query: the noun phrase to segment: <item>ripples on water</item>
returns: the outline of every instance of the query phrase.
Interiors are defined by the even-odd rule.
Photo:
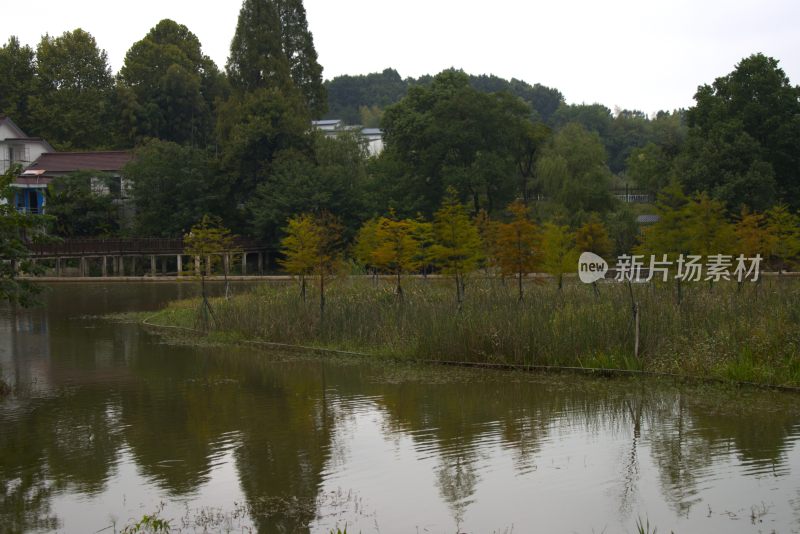
[[[175,346],[133,324],[107,322],[90,316],[129,309],[155,309],[166,300],[191,293],[191,286],[160,285],[60,286],[49,295],[46,309],[30,311],[0,310],[0,368],[19,393],[0,404],[0,531],[95,532],[108,526],[119,528],[155,511],[186,532],[204,531],[323,532],[347,526],[349,532],[633,532],[637,517],[646,518],[662,532],[792,532],[800,530],[799,398],[781,393],[661,384],[650,381],[590,379],[331,361],[226,348]]]

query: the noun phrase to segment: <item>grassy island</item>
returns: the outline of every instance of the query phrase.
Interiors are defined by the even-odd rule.
[[[304,302],[295,284],[266,284],[228,299],[211,299],[215,320],[208,334],[211,339],[229,341],[261,341],[365,353],[373,356],[429,361],[638,370],[782,386],[800,386],[800,281],[784,277],[768,277],[757,283],[733,283],[684,285],[679,304],[675,285],[599,283],[597,289],[568,280],[560,291],[551,280],[526,280],[526,298],[521,302],[517,300],[515,282],[476,277],[468,282],[461,307],[457,305],[451,280],[436,278],[406,280],[402,295],[397,295],[391,283],[361,276],[334,280],[327,293],[323,316],[311,296]],[[198,301],[178,301],[147,321],[154,325],[198,328]],[[634,326],[631,295],[640,309],[640,357],[634,357]]]

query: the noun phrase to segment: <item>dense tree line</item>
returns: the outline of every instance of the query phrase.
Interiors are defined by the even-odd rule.
[[[351,247],[343,238],[341,221],[329,212],[296,214],[289,218],[281,244],[285,270],[300,277],[301,298],[306,299],[306,278],[315,276],[319,281],[321,313],[324,312],[324,279],[354,264],[366,271],[391,276],[399,299],[403,299],[403,276],[434,271],[452,279],[459,308],[464,299],[468,278],[482,268],[485,275],[516,279],[518,301],[524,300],[524,280],[529,274],[543,272],[552,275],[561,291],[565,274],[574,272],[581,252],[591,252],[607,258],[614,250],[608,227],[598,216],[591,216],[575,228],[550,220],[537,220],[521,200],[512,201],[495,219],[483,211],[471,217],[469,205],[460,202],[456,188],[447,188],[440,205],[430,217],[403,218],[392,209],[386,215],[369,219],[361,225]],[[745,209],[735,218],[728,216],[723,203],[704,193],[686,195],[678,182],[673,181],[659,193],[656,208],[660,217],[656,224],[648,228],[632,251],[651,280],[677,283],[680,301],[680,281],[737,280],[758,280],[760,270],[769,269],[781,272],[795,268],[800,260],[800,216],[783,205],[774,206],[765,212],[752,212]],[[716,275],[709,271],[703,272],[701,263],[715,262],[721,267]],[[683,270],[686,261],[697,262],[695,270]],[[752,261],[758,261],[759,271],[752,270]],[[748,265],[748,271],[736,272],[742,265]],[[663,275],[653,265],[662,267]]]
[[[65,236],[129,232],[141,235],[180,236],[205,215],[218,217],[235,232],[277,246],[285,235],[286,221],[299,213],[332,213],[341,224],[343,241],[353,242],[365,222],[390,215],[400,220],[432,219],[451,194],[473,219],[484,213],[492,219],[514,218],[505,209],[516,200],[552,240],[592,222],[605,226],[613,252],[630,251],[640,240],[633,210],[614,199],[612,189],[629,186],[655,194],[676,181],[691,198],[704,192],[709,201],[720,203],[728,219],[740,216],[743,207],[759,214],[784,203],[791,214],[800,206],[797,171],[800,167],[800,89],[792,85],[774,59],[757,54],[743,60],[729,74],[699,88],[692,108],[648,116],[636,110],[611,110],[599,104],[567,104],[558,89],[490,76],[475,76],[453,69],[431,76],[405,80],[393,69],[362,76],[343,76],[324,83],[301,0],[244,0],[224,71],[203,54],[200,41],[186,26],[164,19],[132,45],[118,74],[110,72],[105,53],[90,35],[80,28],[57,37],[45,35],[34,50],[13,37],[0,50],[0,113],[8,114],[31,135],[44,137],[59,149],[134,149],[136,158],[125,171],[137,209],[132,224],[108,218],[114,210],[97,198],[86,177],[54,183],[48,205],[55,211],[57,232]],[[311,130],[310,120],[326,115],[383,128],[386,150],[371,158],[359,136],[347,133],[331,138]]]
[[[434,76],[426,75],[416,79],[412,77],[404,78],[394,69],[388,68],[381,72],[362,75],[342,75],[325,82],[328,93],[329,109],[326,118],[340,119],[350,124],[365,124],[365,117],[398,102],[406,95],[411,87],[432,84]],[[468,75],[470,86],[480,92],[488,93],[507,92],[527,102],[532,108],[538,119],[548,123],[556,111],[564,102],[564,98],[559,90],[539,84],[531,85],[524,81],[515,79],[509,81],[493,75]]]

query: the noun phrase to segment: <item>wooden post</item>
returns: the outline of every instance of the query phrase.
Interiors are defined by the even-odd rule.
[[[211,259],[213,258],[210,255],[206,256],[206,276],[211,276],[212,274],[212,264]]]
[[[102,277],[107,277],[107,256],[102,256],[101,259],[101,273]]]
[[[242,269],[241,267],[242,276],[245,276],[247,272],[247,252],[242,252]]]
[[[257,254],[258,266],[258,271],[259,275],[263,275],[264,273],[263,254],[260,250]]]
[[[194,256],[195,272],[196,277],[201,275],[201,270],[200,257],[198,256]]]
[[[151,262],[150,270],[152,278],[157,276],[157,264],[156,257],[155,255],[151,255],[151,259],[150,264]]]
[[[177,258],[177,277],[181,277],[182,275],[182,255],[178,253]],[[165,260],[165,266],[166,264],[166,258]]]
[[[125,274],[124,256],[119,256],[117,257],[118,263],[118,275],[124,278]]]
[[[634,346],[635,357],[638,361],[639,356],[640,326],[640,310],[639,305],[637,302],[634,308],[635,320],[635,348]]]
[[[56,259],[55,269],[56,273],[56,277],[60,277],[61,275],[61,259],[62,258],[58,257]]]
[[[136,276],[137,264],[137,257],[132,255],[131,260],[131,276]]]
[[[79,273],[80,277],[84,277],[86,276],[87,266],[86,258],[82,256],[79,261]]]

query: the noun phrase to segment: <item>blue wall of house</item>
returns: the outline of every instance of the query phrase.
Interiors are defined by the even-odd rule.
[[[33,213],[43,213],[44,198],[43,189],[37,188],[21,188],[16,191],[15,196],[15,205],[18,210]]]

